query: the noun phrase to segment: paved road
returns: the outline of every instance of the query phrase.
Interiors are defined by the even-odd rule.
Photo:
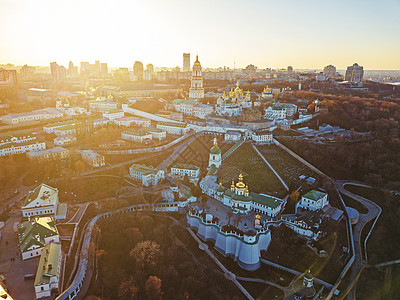
[[[371,187],[361,183],[349,181],[341,180],[335,182],[337,189],[343,194],[357,201],[368,209],[368,211],[365,215],[360,213],[359,222],[354,226],[353,230],[353,234],[355,250],[355,260],[351,268],[350,273],[350,280],[352,289],[348,295],[346,299],[355,299],[355,287],[359,276],[366,265],[367,261],[363,257],[361,241],[361,237],[362,231],[365,225],[369,222],[375,218],[379,216],[382,210],[379,206],[370,200],[360,196],[352,193],[345,189],[345,185],[354,185],[366,187]],[[364,251],[366,256],[367,250],[365,247]],[[372,233],[373,226],[370,231]]]

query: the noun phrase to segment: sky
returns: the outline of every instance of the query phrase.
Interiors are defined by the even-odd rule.
[[[95,59],[108,63],[110,67],[122,66],[131,67],[136,60],[160,66],[182,66],[182,52],[190,52],[192,64],[197,53],[203,67],[244,67],[250,63],[260,68],[285,68],[290,65],[297,69],[320,69],[331,63],[341,70],[356,62],[370,70],[389,70],[400,69],[400,0],[323,0],[197,0],[115,0],[111,1],[95,0],[0,0],[0,63],[12,63],[16,65],[48,65],[52,60],[66,66],[71,59],[77,66],[81,60],[93,63]]]

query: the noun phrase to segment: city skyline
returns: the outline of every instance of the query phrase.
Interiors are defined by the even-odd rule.
[[[370,70],[400,70],[400,63],[396,56],[400,49],[400,40],[395,38],[400,21],[397,17],[400,11],[400,2],[396,0],[387,0],[378,4],[371,1],[356,1],[349,3],[343,1],[327,2],[322,8],[317,1],[307,1],[300,5],[290,0],[277,3],[269,1],[252,1],[252,6],[238,1],[201,2],[172,0],[168,2],[155,0],[143,2],[134,1],[100,2],[86,1],[77,5],[78,1],[54,2],[43,0],[34,2],[1,0],[0,5],[1,40],[8,41],[1,46],[1,63],[13,63],[17,65],[48,65],[52,60],[66,67],[71,59],[76,65],[81,61],[92,61],[96,59],[107,62],[110,67],[132,66],[135,60],[167,67],[182,66],[182,52],[190,52],[193,58],[197,53],[204,67],[244,67],[251,63],[260,68],[280,68],[292,65],[297,69],[320,69],[331,63],[341,70],[356,62]]]

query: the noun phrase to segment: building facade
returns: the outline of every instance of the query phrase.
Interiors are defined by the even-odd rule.
[[[130,168],[130,176],[135,179],[141,181],[143,186],[147,186],[145,187],[156,185],[161,181],[165,179],[165,175],[163,170],[158,170],[158,169],[151,166],[149,166],[138,164],[133,164]]]

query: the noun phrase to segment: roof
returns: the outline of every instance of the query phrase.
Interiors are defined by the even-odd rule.
[[[317,201],[321,199],[327,195],[326,193],[320,191],[312,190],[311,191],[302,196],[302,197],[313,201]]]
[[[75,129],[75,125],[73,124],[69,124],[71,125],[66,125],[53,129],[56,131],[65,131]]]
[[[282,201],[273,197],[265,195],[258,194],[253,192],[250,192],[250,196],[253,198],[253,202],[255,202],[269,207],[273,209],[277,208],[278,207],[282,204]]]
[[[92,150],[82,150],[81,153],[82,156],[85,156],[89,158],[96,159],[94,158],[99,158],[103,157],[102,155],[97,153]]]
[[[230,189],[226,189],[224,194],[230,197],[235,200],[245,202],[249,202],[253,199],[252,198],[251,196],[238,195],[233,191]]]
[[[184,128],[188,125],[181,123],[169,122],[161,121],[156,124],[158,125],[168,126],[175,127],[179,127]]]
[[[258,130],[253,132],[253,134],[260,136],[263,135],[272,135],[272,132],[270,130],[264,129],[262,130]]]
[[[58,189],[54,188],[42,183],[41,185],[40,185],[32,191],[29,192],[23,204],[23,208],[33,201],[37,199],[40,199],[48,203],[47,205],[55,205],[57,201],[58,197]]]
[[[213,163],[210,167],[208,173],[207,171],[207,176],[210,175],[214,175],[218,169]]]
[[[140,136],[151,135],[151,134],[148,130],[147,128],[141,128],[139,129],[125,130],[123,133],[131,135]]]
[[[229,135],[241,136],[241,133],[233,131],[228,131],[224,134]]]
[[[219,147],[217,146],[213,146],[210,150],[210,154],[221,154],[221,151]]]
[[[38,267],[34,284],[35,286],[49,283],[51,277],[57,276],[57,273],[60,261],[61,251],[61,245],[53,243],[51,243],[43,248]]]
[[[45,246],[45,238],[58,235],[58,231],[55,225],[55,220],[51,217],[40,217],[32,220],[23,222],[18,224],[18,236],[20,248],[21,252],[25,252],[29,250],[29,248],[35,245],[41,248],[41,247]]]
[[[174,164],[171,168],[187,169],[192,170],[197,170],[200,168],[192,164],[186,164],[176,163],[178,164]]]
[[[143,175],[157,174],[160,170],[151,166],[147,166],[143,164],[133,164],[132,166],[131,164],[130,170],[132,169],[137,171],[143,173]]]
[[[68,151],[67,149],[60,147],[54,147],[54,148],[43,150],[31,152],[28,152],[27,155],[30,156],[35,157],[47,154]]]

